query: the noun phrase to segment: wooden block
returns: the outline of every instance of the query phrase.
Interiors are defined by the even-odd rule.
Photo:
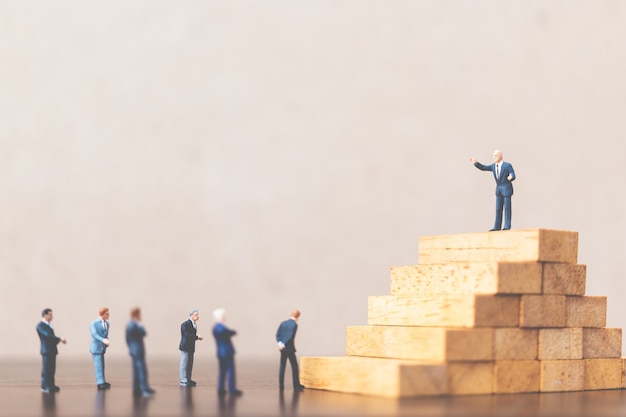
[[[459,361],[488,361],[493,359],[493,329],[462,329],[392,326],[347,326],[346,351],[347,356],[360,356],[422,360],[436,362]]]
[[[587,390],[612,389],[618,389],[622,388],[623,359],[619,358],[613,358],[609,359],[585,359],[585,383],[584,388]]]
[[[537,359],[538,351],[538,329],[507,328],[494,328],[494,358],[496,361],[503,360],[533,360]]]
[[[542,264],[534,262],[511,263],[507,262],[475,263],[466,263],[432,264],[395,267],[391,268],[391,295],[408,295],[419,294],[423,295],[444,293],[449,294],[540,294],[542,285]]]
[[[543,288],[542,290],[544,294],[577,295],[584,295],[586,283],[586,265],[578,264],[543,263]]]
[[[544,361],[540,361],[541,367],[540,392],[546,392],[577,391],[584,389],[584,375],[585,367],[584,360],[548,360]]]
[[[424,362],[363,357],[301,357],[300,362],[300,382],[308,388],[363,394],[393,398],[452,394],[456,395],[467,394],[490,394],[493,388],[493,362],[455,362],[448,364],[435,364]]]
[[[437,295],[391,296],[369,296],[368,315],[368,325],[374,325],[420,326],[441,327],[516,327],[519,323],[519,296],[491,295],[441,294]]]
[[[587,359],[600,358],[620,358],[622,349],[622,328],[583,328],[583,358]]]
[[[445,364],[430,364],[400,360],[358,357],[300,357],[300,380],[303,385],[309,388],[396,398],[419,396],[440,395],[448,393],[448,373]]]
[[[603,296],[568,296],[566,300],[567,307],[566,327],[596,327],[601,328],[606,326],[607,304],[607,297]]]
[[[541,370],[539,361],[535,360],[501,360],[494,363],[494,393],[514,393],[535,392],[539,392]]]
[[[455,395],[470,394],[489,394],[493,392],[493,362],[452,362],[447,365],[448,377],[448,386],[449,394]]]
[[[419,239],[419,247],[418,264],[438,264],[454,262],[496,262],[500,261],[513,262],[554,262],[575,264],[577,260],[578,244],[578,232],[543,229],[517,229],[508,231],[447,235],[423,237]]]
[[[538,359],[543,360],[566,359],[582,359],[583,355],[583,328],[554,328],[550,329],[538,329]]]
[[[562,295],[522,295],[520,301],[520,320],[519,318],[520,327],[564,327],[566,323],[566,297]]]

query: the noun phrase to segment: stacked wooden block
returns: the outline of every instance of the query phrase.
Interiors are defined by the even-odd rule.
[[[585,296],[586,265],[577,264],[578,236],[576,232],[540,229],[519,230],[425,237],[420,239],[418,265],[391,268],[391,296],[370,296],[368,308],[368,325],[347,327],[346,357],[301,357],[301,382],[309,388],[391,397],[472,394],[572,391],[624,388],[624,361],[621,357],[622,331],[617,328],[606,328],[607,297]]]

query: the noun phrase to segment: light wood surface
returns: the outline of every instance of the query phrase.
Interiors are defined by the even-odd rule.
[[[493,328],[478,329],[433,328],[408,326],[347,326],[346,352],[347,356],[360,356],[422,360],[444,363],[450,361],[488,361],[493,359],[494,352],[493,339]]]
[[[418,264],[425,264],[459,262],[492,262],[496,261],[515,262],[554,262],[575,264],[577,260],[578,244],[578,232],[543,229],[521,229],[508,231],[460,234],[421,237],[419,241]]]
[[[566,296],[562,295],[522,295],[520,302],[520,312],[519,323],[521,327],[533,327],[537,328],[544,327],[564,327],[566,324]]]
[[[369,296],[368,313],[368,325],[396,325],[446,327],[508,327],[517,326],[519,322],[519,296],[479,295],[450,294],[437,294],[439,295],[405,296]]]
[[[545,392],[578,391],[584,389],[584,378],[585,364],[584,360],[553,360],[541,361],[541,368],[540,391]]]
[[[543,360],[566,359],[583,359],[583,328],[552,328],[550,329],[538,329],[538,359]]]
[[[368,326],[348,326],[346,333],[346,357],[324,358],[301,358],[305,384],[313,388],[391,397],[502,393],[555,392],[625,388],[624,361],[621,357],[622,329],[606,328],[607,296],[585,296],[587,266],[577,263],[578,233],[538,228],[503,232],[437,236],[420,239],[419,265],[392,267],[390,274],[390,295],[370,296],[368,300]]]
[[[567,315],[566,322],[566,327],[596,327],[601,328],[606,326],[607,304],[607,297],[603,296],[568,296],[566,300]]]
[[[542,293],[547,294],[581,295],[585,295],[586,277],[586,265],[578,264],[552,263],[543,263],[543,282]]]
[[[622,328],[585,328],[583,331],[583,358],[587,359],[598,358],[617,358],[621,357],[622,337]]]
[[[542,264],[534,262],[523,262],[519,263],[507,262],[477,263],[463,262],[461,263],[433,264],[393,267],[390,272],[391,288],[391,295],[456,294],[540,294],[542,287]]]

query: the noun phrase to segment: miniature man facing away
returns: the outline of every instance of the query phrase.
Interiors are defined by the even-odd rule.
[[[143,340],[147,333],[141,321],[141,312],[140,308],[136,307],[130,311],[131,318],[126,329],[126,340],[132,360],[133,376],[133,396],[137,397],[141,396],[146,397],[152,395],[155,391],[149,386],[148,381],[147,368],[145,358],[145,349]]]
[[[90,346],[90,350],[93,359],[97,386],[98,390],[110,389],[111,384],[105,381],[105,366],[104,355],[110,343],[108,338],[109,332],[109,324],[108,320],[110,315],[109,309],[106,307],[99,308],[99,318],[90,323],[91,342]]]
[[[37,324],[36,329],[41,342],[40,353],[42,356],[42,368],[41,391],[45,393],[54,393],[60,391],[59,387],[55,385],[56,357],[58,353],[57,347],[58,343],[66,344],[66,339],[61,337],[57,337],[52,326],[53,313],[51,308],[45,308],[42,312],[42,320]]]
[[[199,313],[197,309],[192,309],[189,313],[189,319],[181,324],[181,340],[179,346],[179,350],[181,351],[180,366],[180,385],[186,387],[191,386],[195,386],[196,382],[191,379],[193,365],[196,340],[203,340],[202,336],[197,335],[197,322],[199,318]]]
[[[490,231],[509,230],[511,227],[511,219],[512,213],[511,198],[513,194],[513,188],[512,183],[516,178],[514,170],[510,163],[503,161],[503,153],[499,150],[493,151],[493,159],[494,163],[489,165],[484,165],[477,161],[476,158],[470,157],[469,160],[477,168],[483,171],[492,171],[496,182],[496,214],[494,226]],[[504,226],[502,229],[502,215],[504,209]]]
[[[235,366],[234,359],[235,350],[231,340],[232,336],[236,335],[236,331],[230,329],[224,325],[225,317],[225,310],[221,308],[217,308],[213,313],[216,323],[213,328],[213,333],[216,343],[219,366],[218,385],[218,395],[222,396],[226,394],[225,383],[225,379],[228,378],[228,390],[231,396],[239,396],[243,393],[236,388]]]
[[[290,319],[284,321],[280,324],[276,333],[276,338],[280,354],[279,381],[279,387],[280,391],[284,391],[284,377],[287,359],[289,360],[292,371],[293,387],[294,391],[300,391],[304,390],[304,386],[300,384],[299,377],[299,370],[296,356],[295,339],[297,328],[297,322],[301,313],[299,310],[293,310]]]

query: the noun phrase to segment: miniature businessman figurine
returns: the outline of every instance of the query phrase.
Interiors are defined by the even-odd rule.
[[[196,382],[192,380],[192,372],[196,340],[203,340],[202,336],[197,335],[197,322],[199,318],[199,313],[197,309],[192,309],[189,313],[189,319],[181,324],[181,340],[179,346],[179,350],[181,351],[180,366],[180,385],[185,387],[190,386],[195,386]]]
[[[97,387],[98,390],[110,389],[111,384],[105,381],[105,368],[104,355],[110,343],[108,338],[109,330],[109,323],[108,321],[110,314],[108,307],[99,308],[99,318],[90,323],[91,340],[90,349],[93,358]]]
[[[57,347],[58,343],[66,344],[66,339],[61,337],[57,337],[51,324],[53,317],[52,309],[47,308],[42,311],[42,320],[37,324],[36,329],[41,343],[40,352],[42,356],[42,368],[41,391],[45,393],[54,393],[60,391],[59,387],[55,385],[56,357],[58,353]]]
[[[145,358],[145,349],[143,340],[147,333],[141,321],[141,311],[137,306],[130,311],[131,318],[126,329],[126,340],[132,360],[133,376],[133,396],[139,397],[140,396],[147,397],[155,392],[148,384],[147,368]]]
[[[299,370],[296,356],[295,339],[297,328],[297,322],[300,316],[300,310],[293,310],[290,319],[284,321],[280,324],[276,333],[276,338],[280,354],[279,383],[280,392],[284,390],[284,377],[287,359],[289,360],[292,371],[293,385],[293,389],[296,391],[302,391],[305,387],[299,383]]]
[[[216,323],[213,328],[213,333],[216,343],[219,366],[218,385],[218,395],[222,396],[226,394],[225,385],[225,379],[228,378],[228,390],[231,395],[238,396],[243,393],[236,388],[235,366],[234,359],[235,351],[231,339],[237,332],[230,329],[224,325],[225,317],[225,310],[219,307],[213,313]]]
[[[470,157],[469,160],[477,168],[483,171],[492,171],[496,182],[496,216],[494,226],[490,231],[507,230],[511,229],[511,219],[512,213],[511,198],[513,194],[513,188],[512,183],[516,178],[514,170],[510,163],[503,161],[503,153],[499,150],[493,151],[493,159],[494,163],[489,165],[484,165],[477,161],[476,158]],[[502,229],[502,215],[504,209],[504,226]]]

